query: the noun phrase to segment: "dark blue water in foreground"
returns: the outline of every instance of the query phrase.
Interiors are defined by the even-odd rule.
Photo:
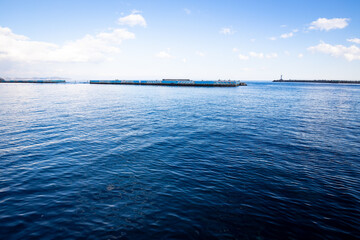
[[[69,239],[78,238],[103,239],[355,239],[360,237],[360,85],[307,84],[295,83],[249,83],[247,87],[229,88],[212,88],[63,84],[0,84],[0,239]]]

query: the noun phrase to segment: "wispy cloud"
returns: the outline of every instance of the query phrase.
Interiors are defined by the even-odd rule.
[[[310,30],[323,30],[328,31],[334,29],[342,29],[348,26],[350,19],[348,18],[334,18],[330,19],[324,18],[318,18],[317,20],[312,22],[309,27]]]
[[[259,59],[265,59],[263,58],[270,59],[277,58],[278,56],[278,54],[276,53],[271,53],[265,54],[261,52],[249,52],[248,55],[243,54],[239,54],[238,56],[240,60],[249,60],[250,58]]]
[[[266,58],[268,59],[277,58],[278,56],[278,54],[276,53],[269,53],[271,54],[266,54]]]
[[[125,29],[114,29],[107,32],[102,32],[95,35],[86,34],[83,38],[73,41],[69,41],[62,45],[39,41],[34,41],[25,36],[13,33],[10,28],[0,27],[0,60],[7,60],[23,62],[87,62],[111,59],[109,55],[121,53],[119,46],[123,40],[131,39],[135,39],[135,34]]]
[[[348,42],[352,42],[358,44],[360,44],[360,38],[353,38],[351,39],[347,39]]]
[[[303,58],[304,55],[301,53],[299,53],[298,56],[298,58]]]
[[[221,34],[227,35],[231,35],[235,33],[234,29],[233,31],[232,28],[224,27],[226,28],[222,28],[220,31]]]
[[[248,60],[249,58],[249,56],[241,54],[238,55],[238,56],[240,60]]]
[[[312,52],[318,52],[331,55],[331,56],[338,57],[342,57],[349,61],[358,60],[360,60],[360,48],[354,45],[349,47],[348,47],[341,45],[334,45],[328,44],[324,42],[321,42],[321,43],[315,46],[309,47],[308,50]]]
[[[140,14],[139,15],[139,11],[134,10],[130,15],[123,17],[119,18],[117,23],[120,25],[125,25],[133,27],[134,26],[138,25],[144,27],[148,26],[147,25],[145,18]]]
[[[202,57],[206,55],[204,53],[200,51],[196,51],[195,54]]]
[[[186,8],[184,8],[185,13],[188,15],[192,14],[191,13],[191,10],[190,10]]]

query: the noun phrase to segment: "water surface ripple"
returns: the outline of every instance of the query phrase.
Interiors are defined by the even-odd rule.
[[[247,87],[222,88],[136,86],[69,84],[0,84],[0,239],[9,239],[199,239],[360,239],[360,86],[348,85],[250,82]]]

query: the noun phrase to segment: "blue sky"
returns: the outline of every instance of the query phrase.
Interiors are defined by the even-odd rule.
[[[152,1],[40,1],[0,0],[0,77],[39,77],[56,76],[70,78],[75,80],[88,79],[151,79],[174,78],[211,79],[272,80],[283,74],[285,78],[316,79],[339,79],[360,80],[360,1],[269,1],[262,0],[246,1],[188,1],[184,0]]]

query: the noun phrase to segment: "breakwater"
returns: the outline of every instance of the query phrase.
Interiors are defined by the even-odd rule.
[[[164,79],[160,81],[158,80],[90,80],[90,84],[112,84],[135,85],[149,85],[172,86],[189,86],[212,87],[229,87],[246,86],[247,84],[239,81],[233,80],[227,80],[229,81],[221,80],[213,81],[209,80],[205,81],[197,81],[186,79]]]
[[[18,79],[12,80],[7,80],[0,78],[0,83],[64,83],[67,81],[60,79],[36,79],[20,80],[16,80]]]
[[[329,83],[346,84],[360,84],[360,81],[342,80],[285,80],[279,79],[281,80],[273,80],[273,82],[299,82],[299,83],[303,82],[314,83]]]

